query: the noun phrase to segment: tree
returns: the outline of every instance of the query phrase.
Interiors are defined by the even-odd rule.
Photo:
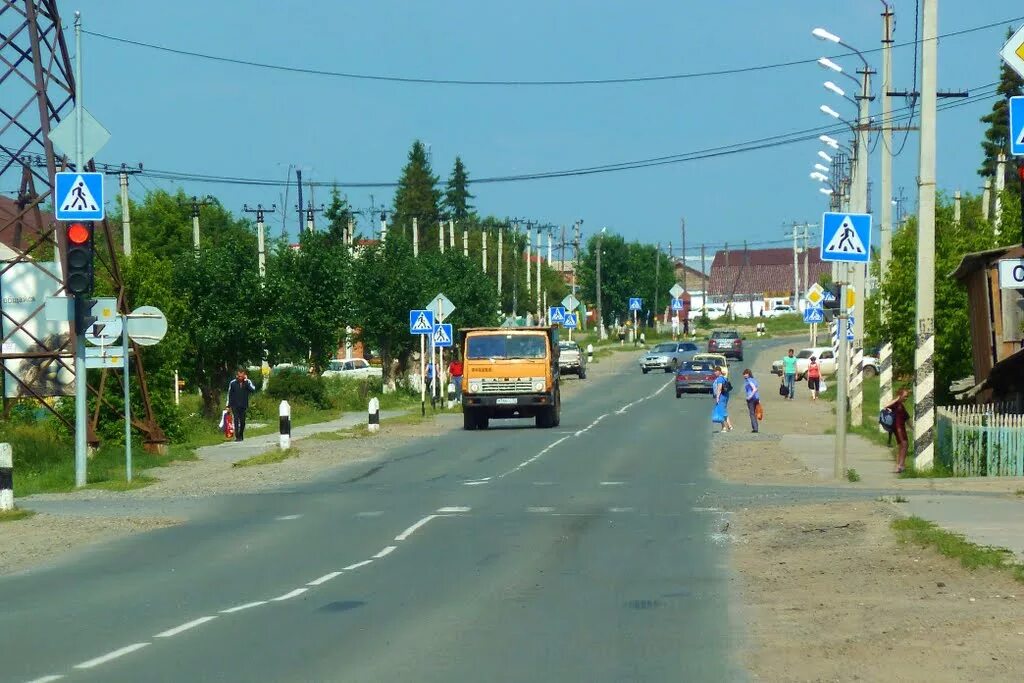
[[[172,195],[163,190],[149,192],[142,203],[131,202],[133,250],[145,251],[161,259],[173,259],[180,255],[193,252],[192,198],[179,188],[176,194]],[[256,254],[256,237],[247,219],[237,219],[215,199],[214,201],[200,206],[200,238],[202,247],[215,246],[234,241],[243,241],[253,249],[252,254]]]
[[[421,243],[427,238],[427,244],[437,244],[439,213],[441,193],[437,187],[439,180],[433,173],[423,143],[416,139],[410,150],[407,163],[402,172],[395,195],[392,223],[395,228],[400,228],[411,237],[412,218],[417,218]]]
[[[461,158],[456,156],[454,166],[446,186],[444,201],[447,217],[457,222],[463,221],[473,214],[473,208],[469,203],[474,197],[469,191],[469,177]]]
[[[323,212],[328,222],[327,232],[329,243],[334,244],[343,244],[345,234],[351,221],[354,226],[353,214],[346,198],[342,196],[339,188],[336,184],[331,190],[330,202]]]
[[[984,153],[982,165],[978,172],[980,176],[994,179],[997,171],[997,157],[1001,152],[1009,156],[1008,97],[1024,95],[1024,79],[1005,63],[1001,61],[1000,72],[1000,81],[997,91],[1000,95],[995,102],[990,113],[982,117],[981,121],[989,126],[981,143]],[[1006,164],[1005,180],[1007,188],[1017,188],[1020,182],[1012,161]],[[1007,38],[1014,32],[1008,29]]]

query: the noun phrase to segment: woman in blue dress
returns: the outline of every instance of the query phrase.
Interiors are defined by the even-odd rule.
[[[712,422],[721,426],[721,431],[726,432],[732,430],[732,425],[728,415],[729,385],[727,378],[723,375],[721,366],[716,366],[714,373],[715,379],[712,384],[712,395],[714,399],[714,404],[712,412]]]

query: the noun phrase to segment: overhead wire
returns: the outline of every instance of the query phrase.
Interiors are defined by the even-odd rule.
[[[558,80],[554,79],[535,80],[519,79],[506,80],[496,79],[467,79],[399,76],[338,71],[308,67],[297,67],[181,49],[84,29],[85,34],[108,41],[187,57],[248,67],[307,75],[370,81],[378,81],[408,84],[473,86],[575,86],[644,83],[693,79],[697,78],[743,74],[815,63],[818,59],[804,59],[749,66],[670,74],[661,74],[627,77]],[[1003,26],[1009,23],[1024,20],[1024,15],[942,34],[935,39],[950,38]],[[918,37],[915,31],[915,41],[911,43],[897,43],[892,47],[899,48],[913,45],[915,49],[915,63]],[[829,57],[835,59],[854,56],[855,52],[845,52]],[[862,52],[867,53],[879,52],[882,48],[874,48]]]

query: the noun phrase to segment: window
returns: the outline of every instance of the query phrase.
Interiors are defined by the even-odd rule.
[[[364,369],[369,366],[368,362],[364,359],[354,359],[351,363],[351,369]]]
[[[823,351],[820,357],[822,360],[827,359],[831,359],[835,356],[833,356],[833,352],[829,350],[830,351]]]
[[[660,344],[655,347],[651,352],[664,353],[672,353],[676,351],[677,345],[673,343],[666,343],[664,344]]]
[[[699,350],[696,344],[691,343],[687,342],[688,343],[683,343],[679,345],[679,350],[687,352],[695,352]]]
[[[795,357],[799,359],[808,359],[816,354],[813,349],[805,349],[798,352]],[[824,357],[824,355],[821,356]]]
[[[735,339],[739,337],[738,333],[735,331],[716,331],[712,333],[711,339]]]
[[[499,358],[512,359],[516,358],[527,359],[544,359],[547,355],[545,337],[541,335],[490,335],[472,336],[467,341],[466,359],[484,359]]]

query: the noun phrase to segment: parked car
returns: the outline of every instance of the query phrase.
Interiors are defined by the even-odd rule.
[[[659,344],[638,360],[642,371],[645,375],[652,370],[662,370],[667,373],[675,371],[683,362],[689,360],[700,350],[694,342],[664,342]]]
[[[362,358],[353,358],[351,359],[344,359],[332,360],[329,362],[328,369],[323,372],[322,376],[326,378],[332,377],[353,378],[359,379],[373,377],[380,378],[382,375],[382,368],[371,366],[368,361]]]
[[[706,305],[706,311],[708,319],[715,320],[722,318],[727,314],[727,307],[723,304],[718,304],[710,303]],[[700,309],[695,309],[695,315],[700,316]]]
[[[797,363],[797,379],[801,380],[805,377],[810,357],[816,356],[822,376],[830,376],[835,374],[837,361],[832,347],[815,347],[803,349],[796,353]],[[879,373],[879,362],[875,356],[864,355],[862,362],[862,371],[866,377],[873,377]],[[781,359],[772,363],[772,373],[782,377],[783,364]]]
[[[797,309],[790,305],[786,304],[780,304],[775,306],[769,311],[765,311],[765,316],[774,318],[786,315],[794,315],[800,313]]]
[[[558,342],[559,350],[559,368],[561,374],[574,374],[580,379],[586,379],[586,356],[580,346],[576,342],[567,340]]]
[[[716,330],[712,334],[708,342],[707,352],[712,353],[720,353],[724,356],[734,358],[739,361],[743,361],[743,340],[740,334],[735,330]]]
[[[704,362],[709,363],[712,367],[717,366],[721,367],[724,375],[728,376],[729,372],[728,361],[724,355],[716,353],[698,353],[693,356],[691,360],[697,362]]]
[[[698,392],[711,392],[714,379],[714,370],[715,364],[709,361],[692,360],[683,363],[676,372],[675,385],[676,398],[680,398],[683,393]]]

